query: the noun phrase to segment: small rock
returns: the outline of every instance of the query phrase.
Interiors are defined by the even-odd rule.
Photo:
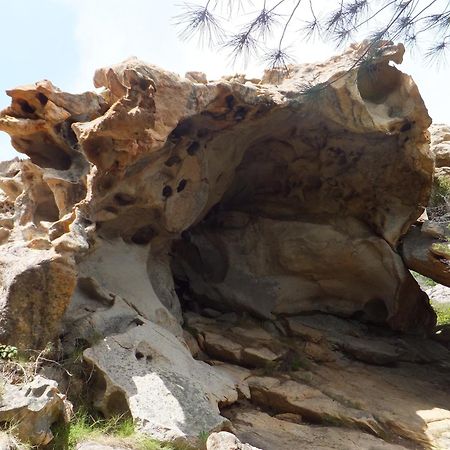
[[[16,439],[4,432],[0,432],[0,450],[20,450],[21,448],[17,442]]]
[[[234,435],[228,432],[223,431],[218,433],[212,433],[208,438],[206,445],[207,450],[262,450],[248,444],[244,444]]]
[[[59,420],[69,421],[72,411],[72,407],[71,403],[67,401],[65,396],[59,392],[56,382],[37,375],[31,382],[23,385],[13,385],[6,383],[4,387],[5,391],[2,396],[0,407],[0,422],[10,423],[16,425],[17,429],[17,434],[20,439],[31,443],[34,445],[44,445],[48,443],[53,439],[53,435],[50,429],[51,425]]]

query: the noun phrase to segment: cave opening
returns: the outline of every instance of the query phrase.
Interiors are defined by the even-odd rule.
[[[399,304],[423,303],[423,293],[410,275],[397,251],[397,241],[411,215],[397,206],[407,198],[412,205],[418,201],[420,189],[412,193],[406,175],[404,182],[392,176],[397,170],[412,175],[413,169],[405,159],[403,149],[398,147],[398,137],[379,133],[355,133],[314,113],[306,116],[283,111],[243,132],[208,140],[204,155],[211,163],[210,171],[214,174],[210,197],[215,199],[200,220],[184,232],[172,247],[172,270],[178,295],[185,308],[197,310],[205,308],[221,311],[242,311],[267,320],[282,316],[320,312],[396,327]],[[239,162],[226,173],[214,172],[214,155],[222,162],[228,157],[223,152],[238,154]],[[194,133],[197,122],[190,121],[189,133]],[[416,176],[419,187],[428,181]]]

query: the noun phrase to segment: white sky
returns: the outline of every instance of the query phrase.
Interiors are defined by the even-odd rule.
[[[0,52],[0,109],[9,105],[9,98],[2,94],[6,88],[47,78],[62,89],[74,92],[92,89],[92,77],[96,68],[118,62],[130,56],[136,56],[144,60],[181,74],[189,70],[197,70],[205,72],[210,80],[237,71],[254,76],[260,76],[265,66],[252,59],[245,69],[241,67],[232,67],[226,54],[215,49],[200,48],[195,41],[182,42],[178,39],[173,17],[181,12],[179,1],[136,0],[39,0],[16,0],[3,3],[0,21],[0,38],[3,46]],[[399,69],[412,75],[418,85],[430,113],[434,121],[450,123],[450,109],[448,105],[450,99],[449,64],[439,71],[435,68],[426,66],[420,56],[407,55],[405,62]],[[295,33],[288,36],[287,43],[291,45],[291,52],[299,63],[318,61],[339,52],[333,45],[315,42],[303,43]],[[9,137],[0,131],[0,159],[7,159],[17,155],[9,144]],[[330,0],[314,0],[315,4],[320,3],[326,8],[330,6]],[[254,0],[255,11],[260,0]],[[302,25],[297,23],[293,27],[294,31]],[[249,18],[240,16],[244,22]]]

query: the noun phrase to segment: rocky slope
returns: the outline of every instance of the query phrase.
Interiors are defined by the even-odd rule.
[[[446,284],[447,254],[421,264],[414,236],[436,225],[414,225],[426,207],[432,186],[434,158],[429,148],[429,116],[414,82],[390,63],[401,63],[404,47],[385,44],[367,64],[354,66],[367,49],[363,43],[322,64],[292,67],[288,75],[271,70],[259,81],[237,76],[209,82],[199,73],[190,73],[184,78],[134,59],[96,71],[94,83],[101,93],[68,94],[45,81],[7,91],[13,103],[0,113],[0,129],[9,133],[15,148],[30,159],[0,163],[0,277],[1,283],[0,342],[38,351],[52,341],[66,356],[81,349],[90,372],[88,391],[94,407],[107,417],[129,413],[141,431],[159,440],[199,445],[199,435],[221,430],[233,431],[237,437],[213,434],[207,443],[210,449],[259,448],[270,450],[296,449],[425,448],[450,446],[450,358],[447,341],[434,341],[435,314],[409,267]],[[40,437],[34,443],[48,443],[50,420]],[[61,390],[68,380],[63,372],[59,380]],[[320,89],[304,89],[314,82]]]

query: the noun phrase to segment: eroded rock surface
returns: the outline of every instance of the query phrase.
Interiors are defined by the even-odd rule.
[[[20,385],[14,385],[2,382],[2,393],[0,403],[0,422],[8,424],[17,430],[13,431],[22,439],[29,442],[33,445],[44,445],[49,443],[53,437],[50,427],[55,423],[59,421],[69,421],[71,414],[71,407],[70,403],[66,401],[66,396],[59,392],[56,381],[46,379],[40,376],[36,376],[31,382]]]
[[[198,436],[206,430],[223,429],[228,423],[219,413],[218,404],[223,406],[235,402],[238,397],[234,382],[231,377],[202,362],[193,360],[187,348],[173,335],[162,327],[152,323],[145,323],[121,335],[113,335],[84,352],[84,358],[97,370],[97,377],[94,404],[106,417],[130,413],[141,430],[157,439],[164,441],[175,441],[181,438],[196,443]]]
[[[292,448],[293,442],[316,448],[400,448],[404,439],[416,446],[446,445],[448,438],[448,391],[436,393],[435,386],[444,386],[448,368],[448,350],[423,338],[434,329],[435,316],[424,293],[409,272],[406,233],[424,211],[431,191],[434,161],[428,146],[430,118],[413,80],[390,64],[402,62],[403,45],[383,44],[369,67],[353,64],[365,52],[367,43],[356,46],[322,64],[292,67],[288,75],[270,71],[260,81],[238,76],[208,82],[203,74],[191,72],[184,78],[134,59],[98,70],[93,80],[100,93],[68,94],[45,81],[7,91],[13,103],[0,113],[0,129],[11,134],[13,147],[30,158],[0,164],[0,340],[24,348],[40,349],[53,340],[68,354],[81,348],[95,378],[95,405],[105,415],[130,414],[140,430],[158,439],[197,442],[199,434],[234,427],[239,440],[264,450]],[[384,404],[378,393],[384,390],[395,400]],[[313,83],[322,88],[306,94],[304,86]],[[430,364],[427,375],[417,364]],[[250,422],[254,432],[245,437]]]

